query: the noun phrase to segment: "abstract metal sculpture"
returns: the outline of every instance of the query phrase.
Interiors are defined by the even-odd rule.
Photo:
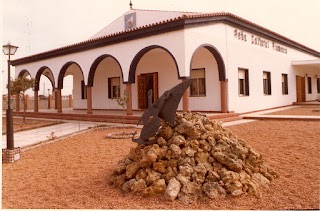
[[[156,133],[161,125],[161,119],[165,120],[169,125],[173,126],[175,119],[177,109],[180,101],[187,88],[192,84],[193,80],[189,79],[189,80],[183,82],[177,85],[171,89],[167,91],[151,106],[149,105],[148,109],[145,111],[137,123],[139,124],[143,121],[143,127],[139,138],[137,139],[132,138],[132,141],[139,144],[143,144],[148,145],[156,143],[156,140],[152,141],[148,141],[149,138]]]

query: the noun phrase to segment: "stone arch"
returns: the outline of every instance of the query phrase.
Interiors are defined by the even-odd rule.
[[[69,61],[71,62],[66,62],[68,63],[64,64],[59,73],[58,78],[58,84],[57,88],[59,89],[63,89],[63,80],[66,72],[69,67],[74,64],[77,65],[81,72],[83,78],[84,80],[84,76],[83,71],[79,64],[73,61]]]
[[[31,76],[30,72],[28,70],[24,69],[23,70],[22,69],[18,75],[18,78],[22,78],[27,76],[30,75]]]
[[[53,90],[55,87],[55,83],[54,76],[51,70],[51,69],[46,66],[44,66],[40,68],[36,74],[35,81],[35,90],[38,91],[39,91],[40,79],[41,75],[43,75],[49,79],[52,85]],[[52,78],[48,77],[51,76]]]
[[[163,50],[168,53],[173,60],[175,64],[179,79],[181,78],[180,75],[179,68],[176,60],[172,53],[167,49],[161,46],[157,45],[152,45],[147,47],[146,47],[139,51],[136,55],[132,61],[130,66],[129,73],[128,83],[135,83],[135,78],[137,66],[142,57],[148,52],[154,49],[156,49],[158,48]]]
[[[94,76],[97,68],[100,63],[101,62],[105,59],[108,58],[112,58],[118,65],[120,69],[122,75],[122,79],[124,80],[123,77],[123,71],[121,66],[119,62],[116,58],[111,55],[107,54],[106,54],[99,56],[93,63],[90,68],[89,74],[88,77],[88,83],[87,83],[89,87],[92,87],[94,83]]]
[[[194,52],[191,59],[190,66],[190,71],[191,69],[193,58],[198,49],[203,48],[207,49],[213,56],[216,60],[218,67],[219,81],[227,81],[226,75],[226,71],[224,62],[222,57],[219,51],[213,46],[209,44],[204,44],[200,46],[194,51]]]

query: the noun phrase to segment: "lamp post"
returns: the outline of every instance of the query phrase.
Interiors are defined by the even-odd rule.
[[[7,133],[7,149],[11,149],[10,150],[14,149],[14,145],[13,126],[13,112],[11,108],[11,89],[10,84],[11,80],[10,73],[10,56],[15,54],[16,51],[18,47],[16,46],[11,45],[9,41],[7,45],[3,45],[3,53],[6,55],[8,55],[8,89],[8,106],[6,112]]]

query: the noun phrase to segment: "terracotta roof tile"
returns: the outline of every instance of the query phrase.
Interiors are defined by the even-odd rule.
[[[166,24],[180,20],[188,20],[200,18],[206,18],[222,16],[230,17],[245,23],[272,34],[283,39],[309,50],[315,53],[320,55],[320,52],[318,52],[297,42],[277,33],[259,25],[252,22],[241,17],[228,12],[203,13],[183,12],[184,14],[180,16],[166,20],[138,27],[131,29],[118,32],[99,37],[90,39],[80,42],[72,44],[62,47],[43,52],[25,57],[14,60],[11,60],[13,64],[17,63],[21,60],[25,60],[33,58],[42,55],[61,51],[66,49],[80,46],[86,44],[90,43],[94,43],[98,41],[121,35],[129,34],[133,32]],[[29,62],[24,62],[27,63]]]

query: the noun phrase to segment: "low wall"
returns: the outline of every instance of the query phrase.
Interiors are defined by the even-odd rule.
[[[38,108],[41,109],[49,109],[49,107],[48,98],[43,98],[38,100]],[[62,99],[62,108],[71,108],[72,106],[72,100],[70,101],[68,96],[64,96]],[[34,101],[33,97],[27,97],[27,110],[34,110]],[[11,108],[14,110],[16,110],[16,97],[12,97],[11,100]],[[5,98],[3,98],[2,105],[2,110],[8,109],[7,108],[7,99]],[[23,103],[22,99],[20,99],[19,102],[20,107],[20,111],[23,111],[24,106]],[[55,109],[55,99],[52,99],[51,104],[51,109]]]

